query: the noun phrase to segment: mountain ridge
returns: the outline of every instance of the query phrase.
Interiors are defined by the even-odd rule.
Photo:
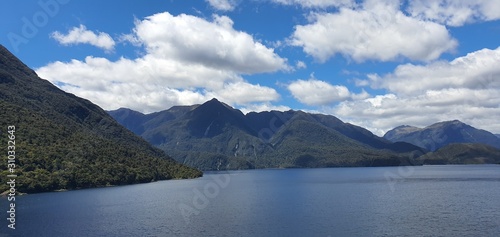
[[[444,121],[432,124],[424,128],[420,128],[409,126],[399,126],[387,132],[383,137],[394,142],[399,141],[406,142],[425,148],[432,151],[435,151],[449,144],[456,143],[479,143],[489,145],[494,147],[500,150],[500,138],[485,130],[475,128],[458,120],[453,120],[449,121]]]
[[[214,99],[194,107],[183,115],[171,120],[166,120],[155,127],[138,134],[154,145],[167,152],[178,161],[205,170],[255,168],[306,167],[353,166],[364,166],[372,164],[398,165],[402,163],[410,164],[413,157],[427,152],[416,146],[405,143],[393,143],[383,138],[378,137],[366,129],[343,122],[334,116],[317,114],[311,114],[300,111],[284,111],[251,112],[245,115],[242,112]],[[125,118],[117,116],[118,111],[108,111],[120,122],[125,123]],[[137,119],[137,123],[149,123]],[[168,113],[169,109],[157,113]]]

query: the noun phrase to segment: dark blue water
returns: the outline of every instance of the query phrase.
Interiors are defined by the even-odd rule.
[[[17,199],[16,230],[8,230],[6,220],[7,200],[3,197],[0,202],[4,218],[0,220],[2,235],[9,236],[254,236],[455,236],[500,236],[500,165],[480,165],[476,166],[434,166],[412,167],[301,169],[235,171],[223,173],[207,173],[201,179],[167,181],[145,184],[64,192],[27,195]]]

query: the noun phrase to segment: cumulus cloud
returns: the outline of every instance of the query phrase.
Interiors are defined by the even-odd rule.
[[[212,97],[216,97],[221,99],[223,101],[230,101],[236,104],[247,104],[257,102],[266,102],[278,100],[280,96],[274,89],[260,85],[256,85],[241,81],[239,81],[234,83],[226,84],[221,88],[211,93]]]
[[[500,88],[500,67],[498,66],[500,62],[500,48],[492,50],[490,49],[484,49],[470,53],[465,56],[457,58],[449,62],[445,61],[436,62],[425,65],[421,65],[407,64],[398,66],[393,73],[388,74],[381,77],[375,74],[371,78],[373,88],[384,88],[401,95],[412,95],[421,94],[429,90],[438,90],[450,88],[468,88],[472,89],[495,88]]]
[[[412,16],[427,20],[432,20],[444,24],[452,26],[461,26],[467,23],[479,21],[491,21],[500,19],[500,1],[496,0],[477,0],[473,1],[467,0],[417,0],[413,1],[410,1],[407,10]]]
[[[288,89],[296,99],[302,103],[315,106],[318,105],[330,105],[330,104],[354,98],[360,99],[361,98],[365,98],[369,95],[364,91],[360,94],[355,94],[351,93],[347,87],[339,85],[331,85],[330,83],[313,78],[306,80],[298,80],[293,82],[288,85]]]
[[[231,11],[235,9],[237,2],[236,4],[235,0],[206,0],[209,4],[209,5],[218,10],[223,11]]]
[[[87,29],[83,24],[78,27],[74,27],[66,34],[61,33],[57,31],[53,32],[50,36],[56,40],[61,44],[65,45],[82,44],[88,44],[110,51],[114,49],[115,43],[113,39],[109,34],[101,32],[96,33]]]
[[[345,101],[332,108],[330,112],[338,115],[344,119],[368,128],[380,135],[396,126],[407,124],[417,126],[426,126],[439,121],[459,119],[476,127],[498,133],[500,130],[500,126],[497,121],[500,115],[500,80],[500,70],[498,66],[500,62],[500,47],[494,50],[483,49],[455,59],[449,62],[442,61],[421,65],[408,64],[397,67],[394,72],[386,75],[371,75],[371,79],[368,80],[374,88],[386,89],[388,93],[358,100]]]
[[[88,56],[83,60],[74,60],[67,62],[54,62],[36,70],[41,77],[49,80],[66,91],[88,99],[107,109],[126,107],[145,112],[157,111],[176,105],[201,103],[214,97],[219,98],[230,104],[244,105],[254,103],[266,103],[279,99],[279,94],[273,89],[265,86],[250,84],[241,75],[284,70],[289,70],[285,59],[281,58],[270,48],[265,47],[247,33],[233,30],[231,18],[216,15],[211,21],[187,15],[174,16],[168,13],[160,13],[148,17],[143,20],[137,20],[133,33],[122,37],[145,49],[144,55],[134,59],[121,58],[115,61],[111,61],[105,58]]]
[[[338,13],[311,13],[311,23],[304,25],[297,25],[289,41],[290,45],[302,47],[305,53],[312,56],[318,61],[323,62],[338,54],[342,55],[357,62],[368,60],[391,61],[402,57],[413,60],[428,61],[436,59],[442,54],[453,50],[457,45],[457,41],[451,37],[447,29],[443,26],[433,22],[420,20],[406,15],[400,10],[399,1],[389,1],[385,2],[366,0],[361,7],[353,9],[341,7]]]
[[[229,17],[214,15],[212,22],[198,17],[184,14],[174,16],[166,12],[153,15],[148,17],[142,21],[137,21],[134,33],[136,40],[143,43],[148,53],[163,58],[175,58],[183,61],[202,64],[211,67],[219,69],[251,74],[251,73],[270,72],[288,69],[287,61],[276,54],[272,48],[268,48],[256,40],[250,35],[244,32],[238,31],[233,28],[233,22]]]

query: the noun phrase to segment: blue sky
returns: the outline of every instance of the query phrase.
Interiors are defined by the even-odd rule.
[[[0,42],[44,78],[66,91],[90,100],[107,110],[125,107],[146,113],[167,109],[174,105],[200,104],[214,97],[244,111],[283,110],[294,109],[335,115],[345,121],[365,127],[379,135],[398,125],[426,126],[439,121],[459,119],[476,127],[500,133],[500,37],[500,2],[495,0],[470,1],[464,0],[380,0],[247,0],[200,0],[108,1],[41,0],[37,1],[1,1],[0,6]]]

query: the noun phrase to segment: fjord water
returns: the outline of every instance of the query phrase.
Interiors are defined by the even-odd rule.
[[[7,223],[3,217],[2,232],[12,236],[326,236],[500,236],[500,165],[441,166],[357,168],[296,169],[274,170],[253,170],[207,173],[200,179],[165,181],[136,185],[28,195],[20,197],[16,200],[17,211],[16,230],[12,231],[6,228]],[[6,209],[7,199],[1,198],[1,208]]]

